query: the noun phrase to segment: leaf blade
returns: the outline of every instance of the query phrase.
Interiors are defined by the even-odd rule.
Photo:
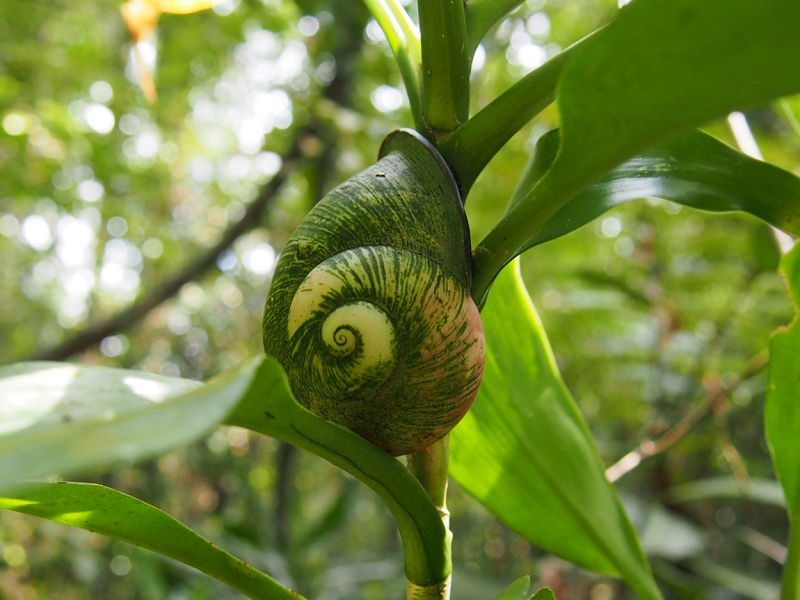
[[[19,512],[112,537],[161,554],[193,567],[229,585],[252,599],[267,600],[303,598],[272,578],[214,545],[163,511],[131,496],[101,485],[63,482],[59,483],[40,483],[23,488],[12,496],[0,498],[0,508]]]
[[[527,245],[532,247],[567,234],[616,206],[635,199],[653,196],[673,201],[692,208],[714,212],[744,211],[796,236],[800,236],[800,177],[771,164],[754,159],[701,131],[694,132],[648,150],[618,166],[609,173],[577,194],[546,221],[531,229]],[[553,158],[557,132],[549,132],[538,141],[536,154],[526,170],[526,176],[511,201],[510,208],[525,201],[526,190]]]
[[[792,0],[769,0],[756,4],[743,0],[696,2],[691,0],[636,0],[619,12],[615,21],[592,36],[568,65],[556,91],[562,118],[562,137],[556,160],[530,193],[528,202],[517,204],[497,227],[482,241],[475,253],[473,296],[482,303],[494,277],[508,261],[529,247],[530,236],[516,223],[550,220],[571,198],[614,167],[648,148],[664,142],[731,111],[751,107],[800,91],[800,72],[784,57],[800,54],[800,5]]]
[[[556,600],[555,596],[552,590],[548,587],[543,587],[538,590],[529,600]]]
[[[483,383],[477,399],[464,419],[451,433],[451,475],[466,490],[503,521],[531,541],[549,551],[589,569],[625,578],[642,598],[661,598],[632,527],[612,487],[605,478],[603,467],[591,436],[575,404],[560,378],[537,315],[523,287],[516,264],[501,274],[496,283],[498,292],[492,295],[483,314],[487,343],[487,357]]]
[[[103,468],[122,462],[130,462],[162,454],[201,438],[218,425],[248,387],[256,369],[257,363],[248,363],[236,371],[204,385],[192,381],[118,369],[81,366],[63,363],[23,363],[0,368],[0,492],[9,490],[21,481],[46,477],[55,474],[64,475]]]
[[[756,106],[800,90],[800,73],[784,58],[800,51],[797,29],[800,24],[800,5],[790,0],[766,0],[757,4],[742,0],[697,3],[690,0],[637,0],[623,9],[612,23],[598,34],[567,70],[558,91],[563,120],[564,136],[559,162],[596,177],[632,155],[691,128],[735,110]]]
[[[764,415],[766,435],[776,472],[784,492],[790,521],[789,553],[784,567],[782,596],[784,600],[797,597],[800,592],[800,529],[798,521],[800,517],[800,438],[796,435],[800,427],[800,403],[796,402],[800,394],[800,383],[798,361],[800,354],[800,322],[797,315],[791,325],[778,331],[773,335],[770,346],[770,363],[767,396]],[[791,296],[796,308],[800,302],[800,244],[782,258],[781,269],[788,282]]]

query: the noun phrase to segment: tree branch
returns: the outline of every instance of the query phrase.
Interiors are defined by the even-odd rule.
[[[307,125],[298,131],[291,145],[283,158],[281,169],[262,189],[258,197],[251,203],[242,219],[229,227],[216,245],[170,278],[167,282],[127,308],[106,320],[95,324],[72,336],[56,346],[36,354],[27,360],[64,360],[97,344],[106,337],[129,327],[147,315],[149,311],[173,296],[187,283],[199,278],[215,265],[219,256],[241,236],[259,223],[267,206],[285,182],[301,156],[301,141],[311,130]]]
[[[243,234],[258,225],[269,203],[285,182],[303,155],[303,141],[308,135],[318,135],[317,129],[324,129],[324,124],[313,119],[298,131],[283,159],[282,167],[269,183],[263,187],[259,195],[248,208],[243,218],[228,229],[215,247],[211,249],[171,278],[163,285],[119,313],[76,334],[54,347],[36,354],[27,360],[63,360],[96,344],[106,337],[129,327],[144,317],[154,308],[177,293],[183,285],[198,278],[214,267],[220,254],[227,249]],[[364,38],[360,34],[369,18],[366,10],[347,6],[346,11],[337,10],[335,16],[338,26],[336,32],[349,32],[343,36],[337,33],[330,48],[337,65],[337,75],[323,91],[322,98],[344,107],[349,104],[356,72],[356,60],[360,53]]]
[[[751,377],[768,363],[768,353],[764,351],[753,357],[744,372],[727,385],[722,385],[663,435],[656,440],[647,439],[641,442],[637,448],[627,454],[607,469],[605,473],[608,480],[613,483],[640,464],[643,459],[653,456],[666,450],[678,441],[687,433],[737,386],[747,379]]]

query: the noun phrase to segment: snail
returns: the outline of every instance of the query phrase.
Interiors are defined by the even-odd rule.
[[[394,456],[421,451],[445,435],[465,414],[476,395],[483,372],[485,343],[479,312],[469,293],[471,280],[469,231],[458,187],[449,167],[433,146],[415,131],[402,129],[389,135],[381,146],[378,162],[336,187],[314,207],[288,241],[276,267],[265,307],[263,327],[265,350],[284,366],[295,398],[313,413],[350,429]]]

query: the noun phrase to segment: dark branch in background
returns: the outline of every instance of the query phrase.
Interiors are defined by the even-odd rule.
[[[52,348],[36,354],[28,360],[64,360],[97,344],[105,338],[129,327],[144,317],[153,309],[174,295],[187,283],[199,278],[215,265],[218,257],[242,235],[259,224],[266,208],[290,175],[302,155],[301,148],[303,138],[311,132],[308,125],[298,131],[291,145],[283,158],[281,169],[262,189],[257,198],[251,203],[242,219],[229,227],[216,245],[169,279],[167,282],[137,302],[108,319],[91,326]]]

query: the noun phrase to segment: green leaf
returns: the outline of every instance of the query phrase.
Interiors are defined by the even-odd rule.
[[[529,600],[557,600],[553,592],[550,588],[546,587],[544,588],[540,588]]]
[[[257,364],[250,363],[205,385],[196,382],[134,371],[60,363],[21,363],[0,368],[0,492],[7,491],[22,481],[56,475],[68,475],[162,454],[202,438],[218,425],[250,384]]]
[[[386,502],[398,522],[406,554],[407,578],[420,586],[441,582],[450,574],[450,537],[435,507],[422,486],[403,465],[356,434],[315,416],[298,404],[292,396],[283,370],[273,358],[259,358],[206,384],[131,371],[57,363],[29,363],[0,368],[0,490],[17,489],[22,481],[57,473],[63,475],[161,454],[200,438],[227,417],[227,422],[287,441],[312,452],[347,471],[376,491]]]
[[[800,596],[800,511],[800,411],[800,327],[797,315],[790,326],[775,333],[771,341],[770,352],[769,380],[765,410],[765,429],[776,472],[785,494],[791,524],[788,556],[784,567],[782,599],[786,600]],[[800,245],[798,245],[782,259],[781,270],[787,279],[795,307],[800,306]]]
[[[745,0],[696,2],[692,0],[636,0],[623,10],[607,28],[598,33],[568,68],[558,90],[564,135],[556,178],[566,177],[566,169],[578,170],[582,178],[595,178],[626,159],[651,146],[732,111],[764,104],[773,99],[800,91],[800,72],[787,57],[800,54],[800,5],[794,0],[766,0],[756,3]]]
[[[101,485],[76,483],[38,483],[21,488],[11,497],[0,497],[0,508],[19,512],[109,536],[161,554],[193,567],[229,585],[252,599],[269,600],[303,598],[270,577],[217,547],[163,511],[133,497]]]
[[[495,597],[495,600],[526,600],[528,597],[528,591],[530,587],[530,577],[526,575],[516,580],[507,587],[502,590],[499,595]]]
[[[739,152],[713,137],[700,131],[694,132],[663,144],[627,161],[596,182],[577,194],[545,222],[530,223],[526,245],[534,246],[564,235],[589,222],[609,209],[631,200],[652,196],[668,199],[693,208],[715,212],[742,211],[752,214],[793,235],[800,236],[800,178],[792,173]],[[538,180],[552,163],[558,148],[558,131],[552,131],[542,137],[509,206],[509,210],[527,200],[526,183]]]
[[[487,354],[483,383],[473,407],[451,434],[451,474],[460,485],[508,525],[540,547],[590,570],[625,578],[641,599],[661,598],[632,526],[612,486],[605,478],[603,465],[588,429],[558,373],[540,321],[525,291],[516,264],[500,274],[482,316],[486,332]]]
[[[274,359],[268,357],[259,367],[251,387],[226,420],[228,424],[239,426],[288,442],[313,453],[351,474],[374,490],[386,503],[397,521],[404,547],[406,577],[419,587],[437,584],[446,579],[452,571],[450,548],[451,536],[445,528],[434,504],[423,487],[407,468],[394,458],[355,433],[317,416],[302,407],[293,397],[284,371]]]
[[[800,4],[794,0],[739,0],[698,2],[694,0],[636,0],[621,10],[611,24],[591,37],[565,70],[557,91],[562,120],[561,142],[555,162],[530,192],[529,201],[517,204],[500,224],[485,238],[475,256],[474,296],[480,301],[502,265],[530,246],[528,228],[518,223],[547,222],[576,194],[627,159],[731,111],[761,105],[773,99],[800,91],[800,69],[785,57],[800,55]]]

